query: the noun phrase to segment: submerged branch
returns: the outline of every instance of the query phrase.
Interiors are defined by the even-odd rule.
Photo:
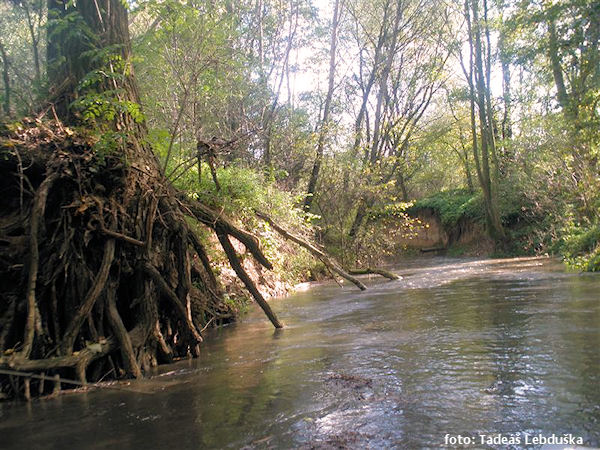
[[[391,280],[398,280],[402,278],[402,277],[384,269],[376,268],[365,268],[363,269],[350,269],[348,272],[351,274],[356,275],[375,274],[380,275]]]

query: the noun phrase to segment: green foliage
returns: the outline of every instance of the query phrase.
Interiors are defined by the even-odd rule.
[[[314,226],[321,242],[347,265],[391,254],[399,234],[412,233],[408,212],[431,208],[448,230],[464,220],[483,222],[485,215],[478,182],[471,130],[469,91],[466,80],[440,68],[449,48],[460,49],[461,29],[446,29],[465,23],[459,8],[450,12],[438,0],[424,5],[412,0],[391,5],[381,0],[354,0],[344,6],[351,12],[339,29],[339,49],[362,66],[338,67],[320,175],[311,216],[298,210],[314,161],[325,93],[320,82],[302,95],[302,78],[321,80],[327,63],[329,28],[311,2],[263,0],[261,10],[251,2],[152,0],[132,3],[130,16],[136,67],[150,143],[177,186],[256,233],[269,257],[292,279],[305,277],[313,259],[301,251],[286,249],[277,234],[253,215],[255,208],[269,213],[276,221],[298,233],[313,237]],[[580,267],[596,267],[599,259],[595,224],[600,210],[598,168],[600,149],[600,86],[597,20],[600,3],[587,0],[534,2],[512,1],[496,3],[488,10],[493,37],[486,53],[491,59],[492,78],[500,79],[504,61],[512,74],[509,96],[500,96],[500,86],[493,87],[491,99],[497,136],[498,179],[493,182],[500,213],[514,253],[556,251]],[[127,137],[103,126],[125,115],[138,122],[144,119],[139,105],[123,100],[121,89],[130,69],[118,46],[103,47],[76,10],[47,20],[43,9],[32,11],[37,36],[47,32],[81,54],[79,64],[66,70],[82,76],[73,108],[98,137],[95,149],[100,164],[126,144]],[[33,111],[43,79],[36,81],[30,32],[23,2],[0,2],[0,39],[7,50],[14,111]],[[213,137],[233,142],[217,155],[217,174],[222,190],[217,191],[208,166],[203,163],[201,180],[193,167],[197,141]],[[563,73],[569,100],[564,107],[557,93],[550,56],[549,23],[556,25],[558,67]],[[389,53],[391,74],[384,81],[384,62],[391,48],[393,16],[401,6],[407,19],[397,51]],[[354,239],[348,237],[358,210],[367,212]],[[376,117],[377,96],[387,82],[381,118]],[[503,113],[509,109],[514,130],[505,137]],[[429,86],[433,89],[427,111],[418,107]],[[360,104],[366,93],[368,106],[366,116],[359,119]],[[43,35],[39,47],[43,67],[45,52]],[[379,122],[379,142],[375,142],[375,122]],[[380,29],[385,42],[376,50]],[[366,92],[371,73],[374,87]],[[434,33],[421,32],[439,24]],[[422,198],[412,204],[399,201]]]
[[[444,227],[448,229],[457,224],[461,219],[466,218],[475,221],[480,221],[484,220],[485,216],[483,201],[481,194],[477,193],[474,194],[464,189],[456,189],[454,190],[442,191],[416,201],[414,205],[408,209],[409,213],[413,212],[415,213],[423,209],[431,209],[440,219]]]
[[[136,123],[140,123],[144,120],[144,116],[138,103],[128,100],[123,100],[126,96],[123,86],[129,71],[129,67],[122,58],[119,46],[110,46],[99,49],[93,49],[87,52],[82,56],[98,63],[101,68],[93,70],[83,76],[77,88],[80,95],[71,105],[72,110],[79,114],[85,123],[95,127],[101,126],[106,123],[112,123],[118,116],[126,115],[132,118]]]
[[[234,166],[217,169],[217,178],[221,187],[219,192],[210,174],[209,165],[202,163],[202,177],[199,181],[197,170],[189,170],[187,174],[175,182],[177,186],[185,190],[201,202],[218,210],[222,210],[227,214],[248,216],[253,215],[253,210],[258,209],[265,204],[267,198],[270,194],[269,189],[263,184],[261,176],[253,170]]]
[[[203,163],[201,180],[199,180],[197,170],[189,170],[175,181],[175,185],[203,203],[240,222],[244,229],[251,231],[260,238],[261,248],[267,257],[273,264],[276,272],[283,281],[292,284],[309,279],[312,273],[317,271],[314,257],[304,250],[284,240],[267,224],[256,217],[255,210],[267,213],[278,223],[297,234],[307,236],[311,234],[310,222],[311,217],[298,208],[295,196],[278,188],[274,181],[265,180],[261,174],[251,169],[234,166],[217,169],[217,177],[221,189],[217,190],[208,166]]]
[[[12,117],[19,117],[24,114],[29,114],[46,95],[44,67],[45,63],[46,2],[28,0],[16,2],[0,1],[0,45],[4,50],[8,63],[8,73],[10,85],[10,114],[4,110],[5,95],[3,57],[5,55],[0,55],[0,116],[3,113]],[[36,62],[36,54],[33,48],[37,49],[37,65]],[[37,67],[41,70],[38,74]]]
[[[138,103],[125,100],[119,100],[119,92],[122,90],[106,90],[99,92],[89,92],[79,98],[71,104],[72,108],[80,114],[84,122],[95,126],[102,123],[111,122],[120,115],[128,115],[137,123],[141,123],[144,117],[142,112]]]
[[[122,156],[122,150],[126,144],[127,138],[126,133],[113,131],[108,131],[100,133],[99,137],[93,148],[95,153],[96,153],[98,164],[103,166],[106,162],[106,158],[110,156]]]
[[[574,226],[574,225],[564,230],[562,239],[558,244],[558,249],[562,254],[569,265],[580,270],[595,271],[600,271],[600,224],[590,227]]]
[[[377,208],[371,210],[368,215],[368,220],[379,220],[387,218],[402,218],[406,217],[407,210],[414,206],[414,202],[397,202],[393,203],[385,204]]]
[[[251,303],[251,299],[247,296],[241,295],[235,295],[224,293],[223,295],[223,299],[225,306],[229,308],[233,312],[235,316],[240,316],[247,312]]]

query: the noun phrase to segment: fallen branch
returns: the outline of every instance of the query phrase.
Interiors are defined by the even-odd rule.
[[[361,290],[366,290],[367,288],[362,282],[345,271],[336,263],[331,260],[324,252],[305,240],[289,232],[275,222],[267,215],[258,211],[254,211],[258,217],[266,222],[274,229],[285,238],[294,242],[309,251],[324,263],[329,269],[357,286]]]
[[[348,272],[351,274],[356,275],[375,274],[380,275],[391,280],[398,280],[402,278],[398,275],[386,270],[377,268],[366,268],[364,269],[350,269]]]
[[[184,204],[196,219],[216,231],[217,226],[223,232],[234,237],[244,245],[251,253],[257,261],[267,269],[272,270],[273,266],[260,249],[258,238],[249,233],[238,228],[218,213],[196,201],[190,200],[188,197],[183,199]]]
[[[226,230],[222,229],[220,225],[217,225],[215,229],[218,238],[229,260],[230,264],[238,276],[256,301],[263,310],[275,328],[283,328],[283,324],[279,320],[266,301],[262,296],[248,275],[243,268],[233,246],[229,240]]]
[[[0,368],[7,368],[21,371],[44,370],[82,366],[80,365],[86,365],[116,349],[116,344],[114,338],[108,338],[98,343],[90,344],[83,349],[71,355],[47,358],[43,359],[24,359],[18,355],[10,357],[0,357]]]

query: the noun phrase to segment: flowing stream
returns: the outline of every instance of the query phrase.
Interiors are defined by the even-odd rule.
[[[555,260],[530,258],[495,260],[463,260],[434,257],[407,261],[396,268],[404,279],[392,282],[375,278],[368,278],[369,290],[362,292],[328,283],[271,303],[287,327],[276,332],[258,309],[253,309],[239,324],[224,328],[207,337],[201,358],[163,367],[153,378],[128,385],[132,391],[102,389],[25,404],[0,404],[0,448],[39,449],[270,448],[415,448],[444,446],[446,435],[474,437],[479,445],[480,434],[518,437],[569,433],[583,439],[586,446],[600,446],[600,275],[569,273]]]

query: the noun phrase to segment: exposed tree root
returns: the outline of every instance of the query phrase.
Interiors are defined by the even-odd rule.
[[[68,354],[72,352],[73,344],[77,336],[84,321],[90,313],[97,299],[103,290],[108,278],[110,267],[114,259],[115,243],[113,239],[110,239],[105,242],[103,258],[98,272],[92,286],[85,299],[65,330],[61,345],[62,354]]]
[[[25,330],[24,343],[21,355],[24,358],[29,357],[33,345],[35,320],[38,314],[35,294],[38,274],[39,260],[38,238],[39,224],[45,212],[47,196],[50,188],[57,178],[57,174],[51,174],[41,183],[34,196],[30,222],[30,257],[26,292],[27,300],[27,318]]]
[[[118,342],[124,364],[126,370],[137,378],[141,378],[142,374],[141,370],[137,362],[131,340],[119,313],[117,309],[115,298],[115,290],[109,289],[106,298],[108,317],[108,321]]]
[[[30,121],[15,131],[0,133],[0,309],[0,368],[29,372],[42,371],[46,374],[39,379],[28,377],[26,383],[17,382],[7,375],[0,375],[0,393],[28,397],[50,393],[53,385],[42,382],[47,377],[77,378],[84,384],[89,377],[93,382],[104,374],[139,377],[151,366],[191,354],[197,354],[205,328],[231,319],[235,314],[222,299],[222,290],[203,246],[186,221],[186,216],[210,228],[216,233],[233,268],[276,327],[282,326],[243,269],[229,240],[231,236],[242,242],[264,267],[273,268],[259,247],[258,239],[209,208],[178,193],[161,176],[158,164],[148,152],[131,152],[127,147],[116,153],[101,153],[94,148],[95,138],[74,132],[58,123],[42,123]]]
[[[202,338],[195,326],[192,322],[185,308],[181,303],[177,296],[168,285],[167,283],[156,269],[150,264],[146,263],[144,268],[147,273],[152,279],[163,294],[171,303],[171,304],[177,312],[180,320],[185,323],[190,336],[194,339],[196,343],[202,342]]]

